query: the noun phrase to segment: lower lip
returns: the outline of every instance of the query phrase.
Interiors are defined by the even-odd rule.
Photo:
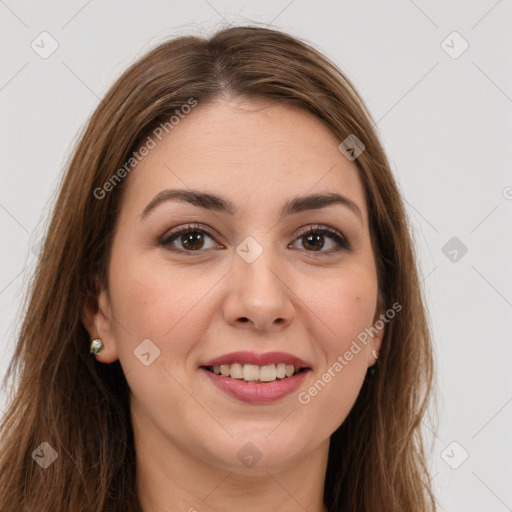
[[[275,402],[294,392],[301,384],[304,380],[309,370],[302,371],[291,377],[266,383],[253,383],[235,379],[216,374],[204,368],[199,369],[221,390],[230,396],[241,401],[254,404],[261,404]]]

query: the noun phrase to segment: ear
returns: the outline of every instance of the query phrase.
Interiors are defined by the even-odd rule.
[[[376,364],[379,353],[381,349],[383,338],[385,333],[388,320],[379,294],[378,304],[376,313],[374,317],[372,327],[373,327],[372,332],[374,334],[370,339],[368,355],[368,368]]]
[[[90,295],[86,300],[82,313],[82,322],[89,334],[90,338],[89,343],[95,338],[99,338],[103,344],[103,348],[97,356],[90,355],[102,363],[112,363],[118,359],[118,355],[114,327],[114,323],[111,311],[110,301],[106,290],[102,287],[97,287],[98,291],[95,296]],[[83,348],[88,350],[88,346]]]
[[[373,327],[377,330],[377,333],[371,337],[370,342],[370,351],[368,363],[368,367],[373,366],[377,361],[381,347],[386,328],[386,322],[381,319],[385,318],[385,314],[383,312],[379,312],[374,319]]]

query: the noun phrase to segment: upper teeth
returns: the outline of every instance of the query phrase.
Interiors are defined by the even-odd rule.
[[[270,382],[280,378],[290,377],[300,370],[292,365],[288,365],[284,363],[272,364],[261,366],[250,364],[245,364],[235,363],[230,365],[226,364],[212,367],[215,374],[238,379],[243,379],[247,381],[257,381]]]

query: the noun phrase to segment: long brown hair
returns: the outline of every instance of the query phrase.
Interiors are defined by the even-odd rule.
[[[6,512],[71,510],[76,511],[141,511],[135,490],[136,467],[127,382],[118,361],[107,366],[96,361],[89,353],[90,338],[80,319],[86,300],[96,294],[98,281],[107,287],[107,267],[115,220],[128,176],[109,187],[105,187],[161,123],[165,122],[192,98],[201,104],[224,97],[265,98],[272,101],[292,103],[318,116],[341,141],[353,133],[366,147],[356,161],[366,193],[372,241],[377,261],[380,292],[384,306],[399,303],[403,308],[387,326],[374,376],[368,376],[348,417],[331,437],[324,498],[329,511],[374,512],[407,511],[426,512],[436,510],[422,434],[422,422],[433,390],[433,357],[429,330],[404,206],[371,117],[358,93],[340,70],[308,44],[279,31],[255,26],[224,28],[209,38],[186,36],[163,42],[136,62],[115,82],[87,123],[67,167],[31,286],[16,349],[4,383],[12,379],[14,392],[1,426],[0,465],[0,507]],[[43,470],[31,455],[45,441],[58,453],[58,462]]]

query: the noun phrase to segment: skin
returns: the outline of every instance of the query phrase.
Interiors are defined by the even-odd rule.
[[[369,341],[335,377],[307,404],[298,403],[298,393],[307,390],[348,350],[355,337],[379,318],[376,266],[370,238],[365,195],[356,166],[338,150],[339,141],[315,116],[294,106],[236,99],[198,105],[160,142],[129,175],[116,228],[108,272],[110,289],[101,289],[94,303],[88,304],[82,318],[92,337],[100,337],[105,346],[96,359],[107,364],[119,359],[131,390],[131,414],[134,427],[138,474],[137,488],[144,512],[237,510],[324,511],[323,488],[330,437],[349,413],[361,389],[368,367],[373,365],[382,340],[383,330]],[[242,402],[222,393],[198,368],[209,359],[237,350],[289,352],[309,362],[312,369],[300,389],[273,404],[257,405]],[[239,208],[234,216],[175,201],[163,202],[144,218],[140,214],[160,191],[173,188],[196,189],[224,196]],[[281,220],[277,216],[285,201],[299,195],[335,191],[343,194],[359,206],[361,218],[342,205],[332,205],[322,209],[297,213]],[[214,238],[205,235],[204,244],[197,255],[177,254],[157,242],[174,228],[190,223],[212,230]],[[324,247],[315,252],[298,231],[319,224],[333,228],[347,238],[353,249],[326,253],[337,244],[328,234],[323,236]],[[247,236],[253,237],[264,250],[253,263],[247,263],[235,250]],[[160,355],[147,367],[134,354],[135,348],[147,338],[160,350]],[[261,458],[253,467],[246,467],[237,457],[237,452],[249,442],[256,446]],[[177,250],[188,251],[179,234],[171,244]]]

